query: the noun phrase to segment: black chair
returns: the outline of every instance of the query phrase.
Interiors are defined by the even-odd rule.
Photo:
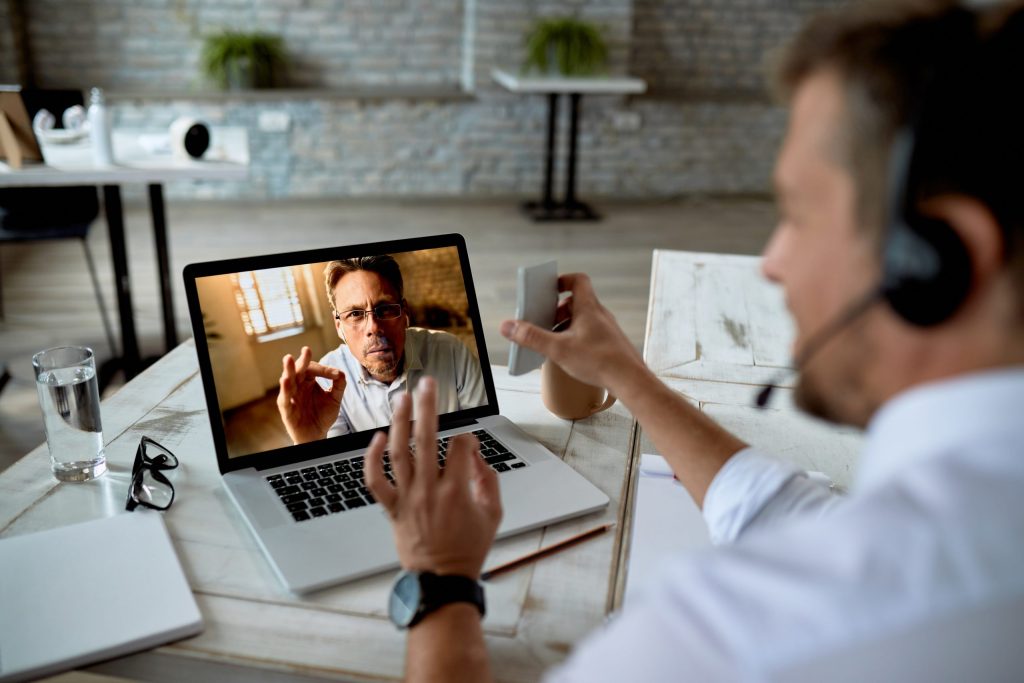
[[[0,244],[7,242],[25,242],[77,238],[82,245],[111,354],[118,355],[117,346],[104,301],[87,237],[92,224],[99,215],[99,202],[96,188],[91,186],[78,187],[53,187],[7,188],[0,190]],[[74,90],[23,90],[23,98],[30,117],[34,117],[39,108],[47,108],[60,121],[64,108],[83,103],[82,92]],[[0,319],[4,318],[2,284],[0,284]]]

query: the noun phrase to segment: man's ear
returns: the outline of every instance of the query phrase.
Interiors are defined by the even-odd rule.
[[[929,199],[923,206],[923,213],[943,220],[955,231],[962,241],[968,253],[973,272],[972,291],[983,287],[999,274],[1006,264],[1006,247],[1004,234],[993,213],[984,203],[970,196],[958,194],[950,194]]]

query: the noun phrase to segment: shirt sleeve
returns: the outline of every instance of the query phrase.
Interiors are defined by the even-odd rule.
[[[479,360],[468,348],[465,344],[458,340],[455,357],[458,386],[459,408],[464,409],[484,405],[487,401],[486,389]]]
[[[333,437],[352,433],[353,429],[345,414],[344,407],[343,405],[339,410],[339,414],[337,419],[328,431],[327,438],[331,438]]]
[[[822,515],[842,499],[822,483],[809,479],[805,472],[790,464],[764,454],[753,448],[746,448],[735,454],[718,472],[708,489],[704,502],[703,513],[712,541],[716,544],[732,543],[751,530],[770,526],[781,520],[800,515]]]
[[[338,417],[329,429],[326,438],[331,438],[337,436],[351,433],[353,430],[351,425],[345,414],[343,404],[339,409]],[[338,351],[332,351],[322,357],[319,362],[323,365],[334,367],[340,369],[344,372],[346,368],[344,363]],[[322,387],[324,391],[330,391],[332,384],[331,380],[321,377],[317,377],[316,381]],[[349,373],[346,372],[346,380],[350,381]]]

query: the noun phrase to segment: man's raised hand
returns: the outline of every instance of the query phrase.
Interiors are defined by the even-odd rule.
[[[406,394],[400,398],[396,407],[388,437],[380,431],[375,435],[365,456],[364,473],[368,488],[390,515],[400,561],[405,569],[468,576],[478,579],[484,561],[494,539],[502,514],[497,475],[483,460],[479,452],[479,442],[471,433],[452,437],[447,450],[447,464],[442,471],[437,464],[437,431],[436,384],[432,378],[423,377],[416,392],[415,459],[409,452],[411,400]],[[389,451],[395,482],[393,486],[385,477],[382,462],[385,446]]]
[[[582,273],[561,275],[558,282],[560,292],[570,292],[571,296],[560,303],[557,317],[558,321],[572,320],[562,332],[544,330],[524,321],[505,320],[500,327],[502,335],[520,345],[538,352],[556,363],[572,376],[586,383],[606,388],[617,394],[616,383],[644,367],[641,356],[617,323],[614,317],[599,301],[588,276]]]
[[[290,353],[282,358],[283,371],[279,381],[278,409],[288,434],[294,443],[304,443],[325,438],[330,428],[338,417],[346,384],[345,374],[339,369],[312,361],[310,347],[303,347],[297,363]],[[324,390],[317,381],[318,376],[332,381],[331,390]]]

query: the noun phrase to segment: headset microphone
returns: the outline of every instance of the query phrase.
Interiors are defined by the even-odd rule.
[[[886,289],[883,285],[871,290],[864,296],[852,304],[840,315],[833,319],[833,321],[818,331],[807,343],[794,360],[794,367],[779,372],[773,380],[759,391],[754,402],[758,408],[763,409],[768,405],[771,395],[781,381],[789,375],[803,369],[806,364],[824,345],[856,320],[886,295]]]

